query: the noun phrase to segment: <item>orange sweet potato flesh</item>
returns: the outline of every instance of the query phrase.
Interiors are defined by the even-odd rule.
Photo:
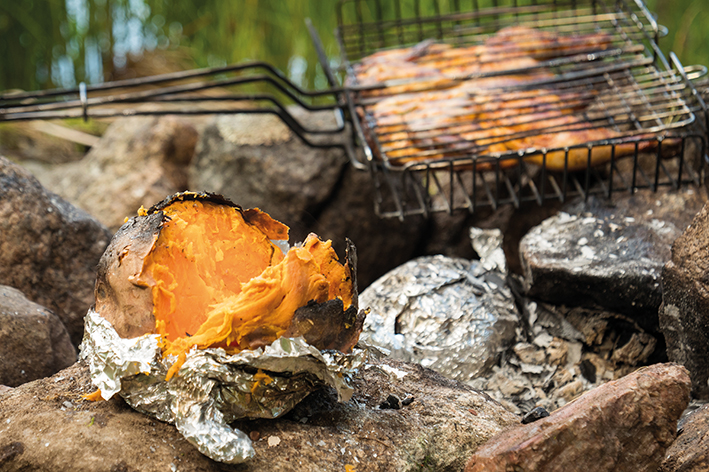
[[[302,245],[292,248],[285,255],[271,239],[287,239],[287,227],[258,210],[246,210],[203,200],[184,200],[175,202],[162,209],[164,220],[152,250],[143,260],[143,267],[137,281],[141,285],[151,287],[155,332],[162,336],[164,355],[174,354],[184,361],[185,353],[193,348],[221,347],[232,353],[269,344],[289,331],[296,310],[310,304],[340,299],[344,311],[351,307],[356,296],[349,265],[340,263],[329,241],[325,242],[311,234]]]

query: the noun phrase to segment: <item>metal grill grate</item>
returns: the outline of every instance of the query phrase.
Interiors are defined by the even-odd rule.
[[[677,187],[688,182],[699,183],[706,152],[705,105],[690,80],[702,74],[696,70],[686,71],[673,55],[671,66],[655,43],[662,31],[640,0],[633,3],[592,1],[553,2],[531,1],[474,1],[462,12],[460,2],[430,1],[425,12],[419,1],[407,12],[402,2],[343,0],[340,5],[338,35],[347,72],[347,97],[356,130],[376,185],[378,214],[389,217],[462,209],[474,212],[478,207],[567,198],[574,195],[603,194],[664,186]]]
[[[268,63],[252,62],[222,67],[199,69],[87,86],[83,83],[77,88],[0,94],[0,122],[11,121],[77,118],[101,118],[127,116],[231,114],[274,114],[280,117],[289,128],[307,144],[313,147],[343,147],[350,155],[349,143],[334,145],[317,138],[344,133],[346,127],[337,101],[342,89],[330,89],[319,91],[304,90],[287,79],[285,75]],[[309,127],[293,113],[294,109],[301,113],[336,112],[335,116],[339,119],[335,126],[329,129]],[[247,88],[254,86],[265,91],[246,93]],[[287,107],[285,103],[291,103],[294,108]]]

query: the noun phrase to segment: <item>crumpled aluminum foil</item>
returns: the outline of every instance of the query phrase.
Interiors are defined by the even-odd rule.
[[[146,335],[130,339],[121,339],[111,324],[92,309],[85,317],[85,332],[81,347],[81,358],[88,361],[93,384],[100,389],[103,399],[109,399],[118,392],[134,409],[175,425],[180,433],[202,453],[217,461],[234,464],[246,461],[255,455],[251,441],[245,433],[231,428],[226,424],[240,418],[276,418],[286,413],[310,393],[327,384],[337,391],[339,401],[347,401],[352,397],[351,377],[366,360],[367,350],[356,348],[349,354],[333,351],[321,351],[305,342],[302,338],[280,338],[266,348],[230,355],[220,348],[192,350],[176,375],[165,382],[167,371],[176,360],[174,356],[162,357],[158,335]]]
[[[361,338],[365,342],[390,350],[393,358],[419,363],[458,381],[470,381],[483,374],[492,367],[500,354],[514,339],[519,317],[512,293],[506,283],[506,272],[504,254],[501,249],[502,235],[498,230],[476,230],[471,233],[474,248],[483,259],[476,261],[440,256],[426,256],[408,262],[384,275],[359,295],[360,306],[370,308]]]
[[[483,229],[475,227],[471,227],[469,231],[469,235],[473,248],[480,258],[479,264],[484,272],[489,272],[496,271],[507,275],[507,268],[506,257],[502,246],[504,237],[502,231],[498,229]]]

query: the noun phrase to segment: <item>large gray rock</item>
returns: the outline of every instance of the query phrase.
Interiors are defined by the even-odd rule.
[[[518,418],[484,395],[416,365],[387,360],[372,362],[355,382],[355,395],[349,403],[338,404],[334,392],[325,389],[312,394],[282,419],[241,421],[234,424],[253,438],[256,456],[250,463],[233,466],[217,463],[202,455],[179,434],[174,426],[154,420],[131,409],[119,398],[93,403],[82,400],[81,395],[92,391],[87,366],[78,363],[50,378],[28,383],[0,394],[0,469],[7,471],[44,470],[82,472],[136,471],[147,472],[171,470],[188,471],[333,471],[356,470],[379,471],[418,471],[424,466],[436,471],[458,471],[476,448],[505,427],[517,422]],[[413,395],[413,402],[398,409],[380,409],[380,405],[391,394],[401,399]]]
[[[75,346],[80,342],[83,335],[83,318],[93,301],[96,266],[110,239],[110,233],[104,226],[85,212],[74,207],[61,198],[43,188],[37,180],[25,170],[0,156],[0,284],[11,286],[21,291],[31,300],[52,310],[63,322]]]
[[[11,287],[0,285],[0,384],[14,387],[30,381],[49,376],[76,362],[77,353],[62,322],[55,314],[43,307],[30,301],[19,291]]]
[[[465,472],[503,472],[514,470],[529,472],[561,472],[580,469],[590,472],[654,472],[662,461],[666,450],[675,439],[677,421],[689,401],[690,381],[685,368],[671,364],[659,364],[643,368],[619,380],[607,383],[589,392],[547,417],[531,423],[510,428],[489,441],[476,451],[466,466]]]
[[[690,372],[692,380],[692,394],[699,398],[709,399],[709,283],[707,277],[709,271],[709,206],[705,206],[686,230],[675,242],[672,247],[672,256],[662,271],[663,303],[659,313],[660,319],[660,327],[667,343],[667,351],[669,359],[685,366]]]
[[[175,192],[187,189],[187,167],[192,159],[199,134],[196,121],[173,116],[157,117],[135,117],[118,119],[112,123],[100,140],[82,160],[76,162],[47,166],[24,163],[46,187],[94,216],[113,231],[117,230],[128,216],[132,216],[140,206],[149,207]]]
[[[520,242],[520,252],[528,296],[561,305],[597,307],[632,317],[646,330],[657,331],[657,312],[662,300],[660,277],[663,265],[669,260],[671,244],[689,224],[706,200],[702,192],[690,188],[681,191],[660,193],[640,192],[632,196],[625,194],[616,196],[611,204],[592,198],[588,203],[570,205],[557,215],[548,219],[530,231]]]

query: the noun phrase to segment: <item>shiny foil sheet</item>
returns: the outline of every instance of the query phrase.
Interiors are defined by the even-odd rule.
[[[244,462],[255,455],[251,440],[241,431],[230,428],[227,424],[239,418],[276,418],[286,413],[311,392],[328,384],[336,390],[340,401],[348,401],[353,395],[350,378],[366,360],[366,350],[356,348],[349,354],[332,351],[321,351],[305,342],[302,338],[281,338],[263,349],[228,355],[223,349],[217,348],[190,351],[185,362],[176,375],[165,382],[166,372],[176,360],[175,356],[162,357],[158,335],[147,335],[130,339],[121,339],[111,324],[91,309],[85,319],[85,331],[80,357],[88,362],[93,384],[100,389],[103,399],[109,399],[118,392],[134,409],[166,422],[173,423],[184,437],[204,454],[217,461],[234,464]]]
[[[359,297],[360,306],[372,309],[366,318],[361,340],[389,350],[392,357],[421,364],[455,380],[470,381],[485,373],[494,365],[499,355],[514,338],[519,319],[512,293],[507,285],[504,255],[501,248],[502,234],[497,230],[476,230],[471,233],[473,245],[482,259],[477,261],[441,256],[427,256],[410,261],[391,271],[370,285]]]

